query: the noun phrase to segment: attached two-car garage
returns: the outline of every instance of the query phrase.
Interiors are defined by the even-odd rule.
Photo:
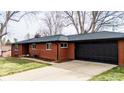
[[[95,42],[93,41],[91,42],[79,42],[75,43],[75,59],[80,60],[87,60],[99,62],[105,63],[118,64],[118,46],[117,41],[95,41]]]

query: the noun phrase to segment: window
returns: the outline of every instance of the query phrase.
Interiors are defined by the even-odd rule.
[[[17,52],[19,47],[18,44],[15,44],[14,47],[14,51]]]
[[[15,44],[15,49],[18,49],[18,44]]]
[[[61,48],[68,48],[68,43],[61,43]]]
[[[36,44],[32,44],[32,48],[36,48]]]
[[[51,50],[52,46],[52,43],[46,43],[46,48],[47,50]]]

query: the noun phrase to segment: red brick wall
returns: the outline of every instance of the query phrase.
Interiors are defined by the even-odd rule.
[[[69,44],[68,48],[69,46],[68,51],[68,58],[71,59],[75,59],[75,44],[73,43],[69,43]]]
[[[118,43],[118,63],[120,66],[124,66],[124,40],[119,40]]]
[[[38,43],[40,44],[36,44],[36,48],[32,48],[32,44],[29,45],[29,52],[30,56],[32,56],[36,55],[37,57],[51,60],[57,60],[57,54],[58,56],[58,60],[61,61],[70,59],[74,59],[75,57],[75,47],[74,43],[70,43],[68,44],[68,48],[62,48],[60,47],[60,43],[52,43],[52,49],[50,50],[46,50],[46,43]],[[23,45],[19,45],[18,52],[16,52],[15,53],[14,48],[12,45],[12,56],[22,56],[24,53],[24,46]],[[57,51],[57,45],[58,47],[58,54]]]
[[[50,50],[46,50],[46,43],[39,43],[41,44],[36,44],[36,49],[33,49],[31,43],[29,46],[29,52],[31,56],[36,55],[41,58],[43,58],[51,60],[56,60],[57,58],[57,50],[56,52],[57,48],[57,45],[54,43],[52,43],[52,49]]]
[[[62,60],[75,59],[75,44],[73,43],[68,43],[68,48],[61,48],[60,46],[60,42],[59,45],[59,60],[61,60],[62,62]]]
[[[59,45],[59,58],[58,58],[60,61],[65,60],[69,59],[68,58],[68,48],[61,48],[60,43]]]
[[[14,51],[14,45],[11,45],[11,55],[13,58],[15,54]]]
[[[24,49],[22,45],[20,44],[19,43],[18,48],[19,49],[15,50],[15,45],[12,45],[11,48],[12,52],[11,53],[12,57],[22,56],[23,54]]]
[[[50,50],[46,50],[46,43],[42,43],[40,44],[36,44],[36,49],[33,49],[30,43],[29,47],[30,49],[29,48],[29,52],[31,56],[36,55],[41,58],[43,58],[51,60],[57,60],[57,54],[58,56],[58,60],[61,61],[70,59],[74,59],[74,55],[75,57],[74,53],[75,55],[74,50],[75,46],[74,48],[74,43],[70,43],[68,47],[69,48],[62,48],[60,47],[60,43],[53,43],[52,44],[52,49]],[[58,44],[58,55],[57,52],[57,44]]]

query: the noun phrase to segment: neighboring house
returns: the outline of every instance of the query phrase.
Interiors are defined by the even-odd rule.
[[[2,46],[2,56],[5,57],[10,57],[11,55],[11,44],[6,45]]]
[[[101,31],[103,32],[90,33],[88,34],[72,35],[67,36],[63,35],[56,35],[43,37],[35,38],[18,42],[16,44],[12,44],[12,56],[23,56],[28,55],[32,57],[37,57],[45,59],[54,60],[57,62],[58,61],[71,60],[75,59],[76,60],[87,60],[101,62],[107,63],[118,64],[122,66],[124,66],[124,33],[113,32]]]

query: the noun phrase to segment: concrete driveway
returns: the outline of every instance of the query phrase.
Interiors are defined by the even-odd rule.
[[[107,64],[100,63],[85,61],[74,60],[72,61],[61,63],[57,63],[47,67],[41,68],[36,69],[23,72],[12,75],[7,76],[3,77],[0,78],[0,80],[48,80],[46,81],[51,80],[87,80],[91,78],[95,75],[99,74],[116,66],[117,65]]]

